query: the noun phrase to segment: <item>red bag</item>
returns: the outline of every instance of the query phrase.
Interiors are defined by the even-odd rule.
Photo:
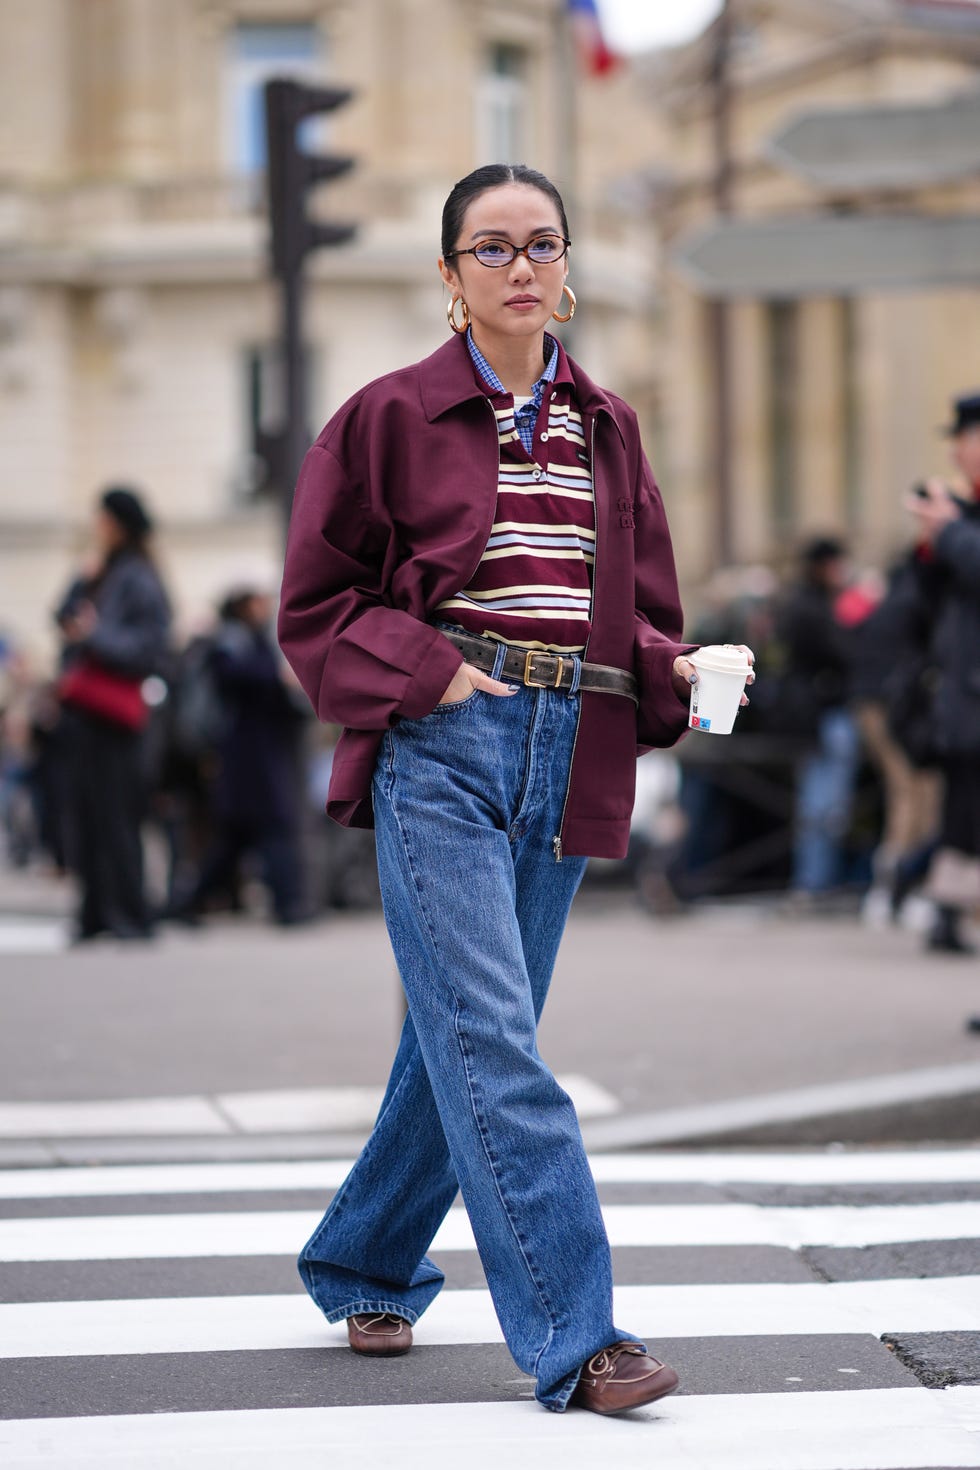
[[[85,660],[70,668],[60,679],[58,690],[62,702],[98,716],[109,722],[134,731],[144,729],[149,712],[142,695],[142,680],[130,678],[109,670],[94,662]]]

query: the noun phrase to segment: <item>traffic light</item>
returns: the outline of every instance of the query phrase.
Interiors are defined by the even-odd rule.
[[[273,274],[282,280],[297,274],[306,255],[315,248],[344,244],[354,236],[356,228],[352,224],[319,222],[308,218],[308,193],[319,184],[338,177],[354,166],[352,157],[307,153],[301,148],[298,135],[301,122],[312,116],[329,112],[346,104],[354,94],[348,89],[307,85],[294,80],[278,79],[265,84],[265,99],[268,157],[268,201],[271,229],[271,254]]]
[[[256,434],[254,450],[265,462],[281,503],[284,522],[287,526],[295,482],[310,439],[307,417],[307,356],[302,343],[303,260],[315,248],[344,244],[356,234],[353,224],[325,223],[308,218],[309,192],[319,184],[345,174],[355,161],[345,156],[306,153],[300,146],[299,129],[305,119],[337,109],[347,103],[353,94],[347,89],[307,85],[290,79],[275,79],[265,84],[268,203],[271,239],[271,271],[280,284],[282,318],[278,344],[284,394],[282,420],[275,432]]]

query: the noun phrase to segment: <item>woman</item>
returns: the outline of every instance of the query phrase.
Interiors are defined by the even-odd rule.
[[[67,763],[66,803],[66,844],[69,864],[78,875],[81,892],[74,937],[82,942],[105,932],[122,939],[147,938],[150,927],[143,886],[141,831],[145,797],[142,731],[148,718],[140,687],[147,676],[159,670],[164,660],[170,623],[169,602],[147,547],[153,524],[139,496],[126,487],[112,487],[101,497],[94,520],[94,557],[91,567],[73,581],[55,616],[64,641],[61,695],[63,714],[60,736]]]
[[[425,1253],[460,1187],[507,1344],[546,1408],[561,1412],[570,1401],[603,1413],[645,1404],[676,1388],[677,1375],[613,1322],[610,1250],[573,1107],[538,1054],[535,1032],[568,911],[589,854],[623,857],[627,842],[638,744],[669,746],[685,728],[690,677],[666,519],[628,407],[592,383],[544,329],[571,316],[565,210],[553,184],[528,167],[481,167],[455,186],[444,208],[441,267],[454,337],[428,359],[367,385],[333,417],[304,461],[287,549],[279,627],[281,644],[322,719],[346,725],[333,765],[328,811],[344,824],[375,825],[385,915],[410,1008],[373,1135],[299,1259],[302,1280],[330,1322],[347,1319],[350,1344],[358,1352],[392,1355],[411,1347],[411,1328],[445,1279]]]

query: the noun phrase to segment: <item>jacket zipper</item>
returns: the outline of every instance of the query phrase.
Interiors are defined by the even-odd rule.
[[[597,418],[593,415],[591,426],[591,470],[593,486],[593,499],[596,534],[593,567],[592,588],[592,610],[593,616],[590,620],[590,627],[582,657],[584,662],[587,658],[594,620],[594,610],[597,585],[597,576],[599,541],[599,520],[596,490],[596,464],[595,447]],[[558,832],[553,839],[553,850],[556,864],[563,862],[563,833],[570,790],[572,770],[578,741],[582,710],[582,701],[580,695],[568,777]]]

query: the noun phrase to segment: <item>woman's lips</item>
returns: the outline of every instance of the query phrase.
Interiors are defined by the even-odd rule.
[[[531,296],[516,296],[507,300],[504,304],[509,308],[521,311],[528,311],[540,305],[539,299]]]

